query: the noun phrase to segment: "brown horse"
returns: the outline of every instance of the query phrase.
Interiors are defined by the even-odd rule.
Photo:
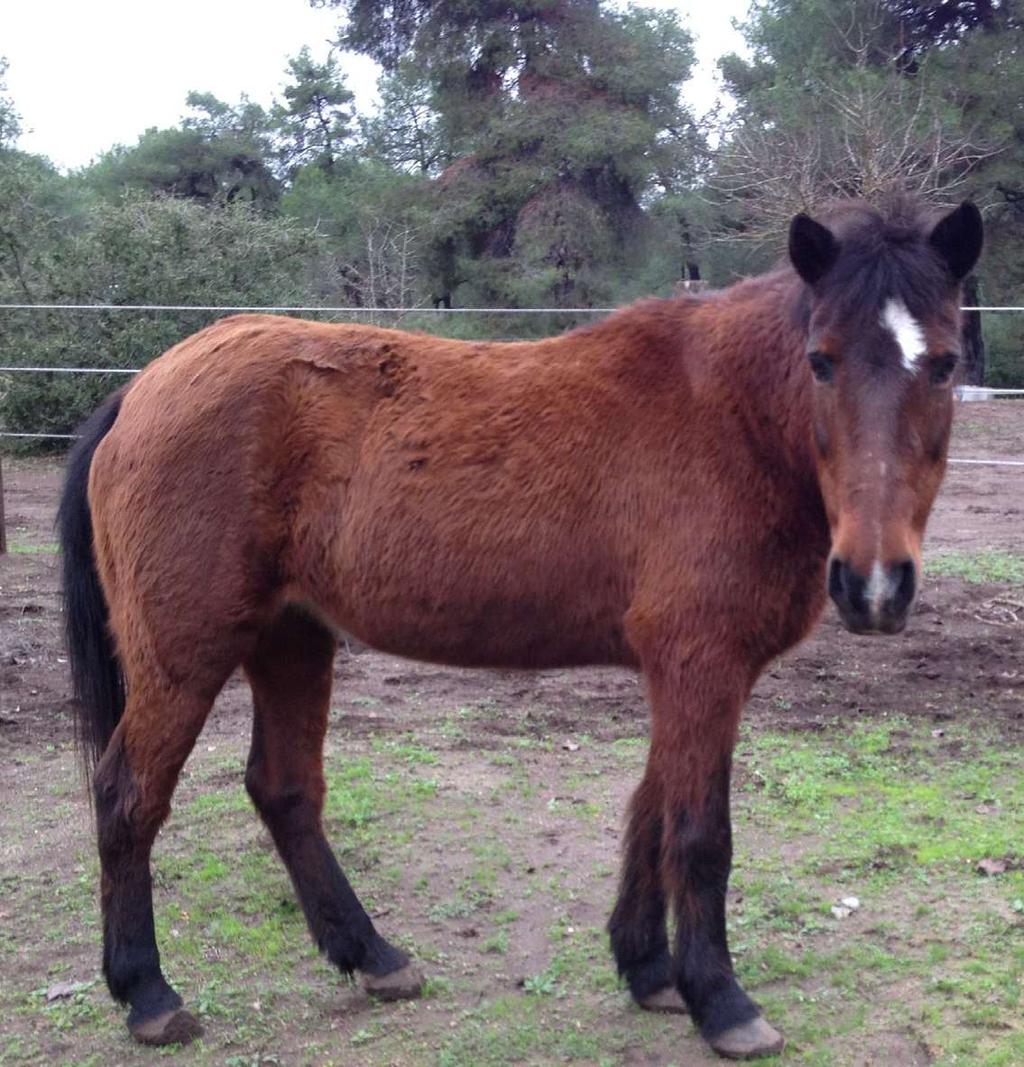
[[[952,407],[950,381],[959,348],[959,285],[982,248],[981,215],[968,203],[938,219],[905,202],[876,209],[850,202],[820,223],[798,215],[789,232],[790,266],[707,296],[643,301],[589,327],[535,343],[466,343],[367,327],[254,316],[226,318],[174,347],[92,417],[71,460],[61,507],[67,624],[81,736],[92,761],[101,863],[105,977],[114,997],[129,1004],[128,1029],[143,1043],[186,1041],[199,1027],[161,973],[151,905],[150,851],[182,767],[226,678],[241,664],[251,684],[256,712],[245,784],[287,867],[317,944],[337,966],[383,997],[416,996],[422,983],[414,964],[378,933],[336,862],[322,831],[322,752],[338,631],[387,652],[449,665],[523,668],[616,663],[645,673],[653,722],[648,766],[631,805],[619,895],[608,927],[618,968],[641,1007],[689,1010],[704,1037],[724,1056],[768,1055],[783,1043],[735,979],[726,940],[725,893],[731,864],[730,765],[742,705],[764,665],[807,635],[829,592],[852,631],[893,633],[903,628],[918,580],[923,529],[944,469]],[[669,906],[677,919],[673,947],[665,930]]]

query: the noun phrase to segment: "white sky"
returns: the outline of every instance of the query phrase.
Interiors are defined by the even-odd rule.
[[[185,97],[190,90],[209,92],[232,104],[244,93],[265,106],[282,91],[286,61],[306,44],[318,60],[326,55],[340,16],[336,10],[312,10],[306,0],[177,0],[172,4],[150,0],[0,0],[0,54],[9,58],[8,91],[22,117],[24,132],[18,147],[48,157],[65,169],[83,165],[116,143],[133,144],[148,127],[176,126],[185,111]],[[640,0],[647,6],[678,9],[696,36],[700,69],[687,89],[686,98],[702,112],[713,104],[719,91],[714,79],[714,59],[725,52],[742,49],[742,40],[730,24],[745,15],[750,0]],[[365,57],[345,55],[341,64],[361,109],[369,107],[375,96],[376,69]]]

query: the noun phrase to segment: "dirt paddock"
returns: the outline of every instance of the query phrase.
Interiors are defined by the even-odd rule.
[[[527,674],[451,670],[343,650],[338,659],[330,738],[328,828],[343,865],[384,932],[415,952],[431,977],[423,1001],[406,1005],[376,1005],[317,959],[270,841],[247,804],[241,780],[250,722],[249,692],[238,678],[223,693],[189,764],[153,856],[158,932],[166,973],[207,1026],[204,1041],[171,1055],[180,1062],[239,1064],[700,1064],[713,1062],[686,1020],[639,1015],[616,981],[602,928],[613,899],[622,813],[645,759],[647,722],[641,686],[624,671],[584,670]],[[730,895],[731,938],[741,979],[790,1041],[782,1062],[826,1064],[1024,1063],[1024,467],[951,466],[930,527],[924,587],[908,632],[890,640],[851,637],[827,614],[810,640],[763,676],[749,705],[738,755],[735,793],[736,867]],[[154,1055],[132,1045],[100,979],[95,847],[71,738],[52,525],[61,472],[55,460],[3,459],[10,555],[0,558],[0,1063],[148,1063]],[[1024,459],[1024,403],[961,404],[952,455]]]

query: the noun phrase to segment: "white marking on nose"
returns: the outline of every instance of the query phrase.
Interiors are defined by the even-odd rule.
[[[880,617],[883,602],[892,592],[891,583],[881,562],[876,559],[873,565],[866,592],[866,598],[870,607],[872,618],[877,622]]]
[[[892,333],[900,349],[904,368],[913,374],[916,370],[918,359],[926,352],[926,344],[922,328],[901,300],[894,298],[885,303],[881,316],[881,324]]]

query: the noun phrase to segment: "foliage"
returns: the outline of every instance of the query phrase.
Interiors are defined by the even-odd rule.
[[[643,249],[647,219],[640,205],[662,175],[679,171],[677,156],[694,121],[679,102],[679,88],[694,61],[690,36],[670,13],[637,8],[621,12],[588,0],[522,0],[509,4],[432,3],[427,0],[399,5],[337,0],[349,17],[341,42],[380,61],[386,70],[387,106],[402,102],[397,124],[383,113],[369,128],[381,154],[402,166],[416,164],[426,173],[443,168],[434,187],[434,226],[428,238],[431,290],[448,300],[456,288],[463,302],[604,303],[617,287],[604,266],[614,263],[621,269]]]
[[[1015,0],[946,0],[938,4],[924,0],[889,0],[886,6],[898,22],[904,54],[904,62],[908,65],[917,54],[939,46],[958,45],[972,30],[981,29],[992,32],[1009,29],[1021,29],[1020,20]]]
[[[6,74],[9,64],[7,58],[0,55],[0,149],[13,147],[21,133],[20,116],[16,110],[12,99],[6,95]]]
[[[950,91],[941,66],[921,57],[910,77],[906,65],[907,48],[898,18],[882,0],[858,0],[851,4],[830,0],[778,0],[757,10],[746,30],[754,59],[727,56],[719,66],[740,107],[717,156],[712,186],[730,208],[730,236],[776,240],[796,211],[812,211],[836,197],[910,192],[926,198],[951,199],[978,163],[999,150],[1001,138],[990,138],[968,127],[963,98]]]
[[[273,116],[278,135],[281,154],[290,173],[294,174],[301,165],[313,165],[332,173],[351,131],[352,114],[349,108],[354,96],[345,86],[344,79],[332,55],[323,63],[316,63],[305,46],[288,64],[288,72],[294,80],[284,88],[285,102],[275,106]]]
[[[68,226],[66,218],[49,213],[58,197],[38,196],[14,223],[21,227],[17,255],[0,256],[0,298],[22,302],[29,293],[33,302],[77,304],[275,304],[300,299],[311,238],[289,221],[264,218],[249,205],[204,206],[194,201],[133,193],[114,203],[98,199]],[[109,311],[72,314],[8,312],[0,350],[3,365],[114,367],[138,367],[215,316],[204,313],[142,315]],[[10,431],[68,433],[123,378],[103,375],[13,374],[0,377],[0,424]]]
[[[86,175],[87,184],[113,200],[126,191],[163,194],[217,204],[248,202],[269,210],[280,197],[280,186],[273,173],[269,121],[263,108],[244,97],[234,108],[208,93],[190,93],[187,100],[191,112],[177,128],[147,130],[133,147],[116,146],[102,156]]]
[[[405,59],[390,73],[384,73],[379,80],[380,105],[375,115],[362,121],[362,139],[369,154],[400,170],[408,170],[435,177],[454,159],[454,147],[447,138],[429,79],[411,59]]]
[[[1024,290],[1024,115],[1012,102],[1024,98],[1020,0],[768,0],[753,7],[744,28],[750,54],[722,56],[719,66],[736,108],[697,119],[679,100],[694,60],[691,36],[673,13],[594,0],[312,0],[343,15],[337,43],[380,61],[379,102],[371,114],[356,115],[339,52],[318,56],[305,47],[288,62],[281,97],[265,104],[192,92],[179,125],[144,131],[135,144],[113,146],[91,166],[69,175],[17,149],[21,118],[5,86],[6,60],[0,59],[0,299],[14,303],[99,302],[327,304],[359,307],[368,320],[399,322],[392,309],[430,306],[608,306],[700,278],[719,285],[765,268],[776,258],[789,217],[836,195],[910,187],[940,202],[972,196],[987,216],[988,244],[971,299],[1013,305]],[[137,366],[210,316],[140,317],[117,313],[37,316],[8,312],[1,341],[5,362]],[[68,430],[111,380],[13,377],[0,385],[4,428]],[[1024,316],[983,317],[989,384],[1024,385]],[[404,324],[474,336],[537,335],[572,324],[567,315],[530,319],[409,316]]]
[[[0,150],[0,289],[7,300],[20,303],[40,302],[46,282],[35,263],[37,257],[54,248],[62,239],[66,228],[81,213],[83,206],[74,195],[70,184],[44,159],[9,148]],[[59,259],[53,268],[59,270]]]
[[[422,256],[423,234],[429,222],[424,201],[425,178],[388,167],[377,160],[358,160],[348,156],[330,172],[314,166],[300,169],[282,202],[282,212],[313,235],[313,255],[308,264],[307,290],[314,298],[328,304],[368,308],[411,307],[423,302]]]

